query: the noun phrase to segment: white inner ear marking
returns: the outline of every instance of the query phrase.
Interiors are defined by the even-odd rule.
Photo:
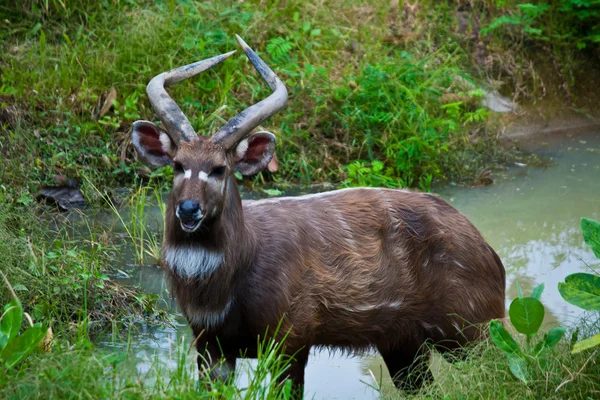
[[[207,173],[203,171],[200,171],[198,177],[201,180],[205,182],[207,182],[209,178]]]
[[[190,179],[192,175],[192,171],[190,168],[189,170],[185,170],[184,173],[184,179]]]
[[[161,143],[162,148],[165,153],[170,153],[172,144],[170,139],[168,135],[165,133],[161,132],[159,135],[159,140]]]
[[[248,139],[244,139],[237,145],[236,150],[236,157],[238,160],[243,158],[248,149],[249,144],[248,143]]]

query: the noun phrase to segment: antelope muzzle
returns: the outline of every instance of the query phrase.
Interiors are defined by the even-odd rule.
[[[180,222],[182,229],[186,232],[190,233],[196,231],[201,224],[204,218],[203,212],[199,202],[195,200],[182,200],[178,205],[176,211],[176,215]]]

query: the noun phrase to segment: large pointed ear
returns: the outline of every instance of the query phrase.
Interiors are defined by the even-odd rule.
[[[157,166],[164,166],[172,163],[176,152],[176,146],[166,132],[151,122],[147,121],[136,121],[132,127],[132,136],[133,144],[140,158],[147,163]]]
[[[272,133],[261,131],[253,134],[241,141],[235,149],[235,169],[243,175],[248,176],[256,174],[266,167],[271,160],[275,150],[275,137]]]

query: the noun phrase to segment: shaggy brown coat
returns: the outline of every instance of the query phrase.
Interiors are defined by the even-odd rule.
[[[221,265],[209,275],[201,279],[180,276],[175,265],[168,268],[174,293],[197,338],[197,347],[200,353],[199,364],[214,367],[211,376],[226,379],[235,367],[235,358],[241,355],[256,357],[257,337],[283,323],[276,334],[279,338],[289,331],[285,350],[296,358],[288,374],[297,385],[303,384],[305,366],[311,346],[334,346],[349,350],[373,347],[379,350],[398,386],[404,385],[410,364],[424,351],[422,345],[427,341],[437,345],[441,352],[462,346],[479,338],[479,329],[473,325],[505,316],[505,271],[500,259],[475,228],[462,214],[435,195],[402,190],[358,188],[306,196],[242,202],[234,178],[229,177],[220,216],[207,227],[191,234],[182,232],[174,212],[177,205],[176,196],[170,195],[166,218],[165,247],[202,248],[223,256]],[[408,387],[418,386],[431,377],[422,359],[411,368],[419,372]],[[197,313],[220,316],[208,325],[205,318],[197,318]],[[222,356],[226,362],[220,367],[215,364]]]

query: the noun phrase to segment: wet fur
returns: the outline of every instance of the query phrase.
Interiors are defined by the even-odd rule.
[[[196,246],[223,253],[223,264],[204,279],[180,276],[166,264],[174,293],[196,336],[200,369],[214,367],[221,356],[226,363],[210,372],[214,379],[227,379],[235,367],[235,358],[240,356],[255,357],[257,338],[281,324],[278,337],[288,332],[285,351],[296,356],[288,374],[298,386],[303,384],[305,367],[310,346],[333,346],[351,351],[373,347],[380,351],[398,387],[404,387],[409,367],[421,353],[425,342],[439,343],[441,351],[452,350],[479,339],[479,330],[470,325],[504,317],[505,271],[500,259],[467,219],[442,199],[434,195],[401,190],[355,188],[301,199],[278,199],[262,201],[241,201],[234,178],[229,178],[219,216],[202,229],[190,235],[182,231],[174,214],[178,199],[171,193],[166,216],[165,246]],[[194,313],[222,313],[227,306],[227,312],[220,324],[203,325]],[[429,379],[430,374],[422,361],[409,368],[425,371],[408,386],[417,387]]]

